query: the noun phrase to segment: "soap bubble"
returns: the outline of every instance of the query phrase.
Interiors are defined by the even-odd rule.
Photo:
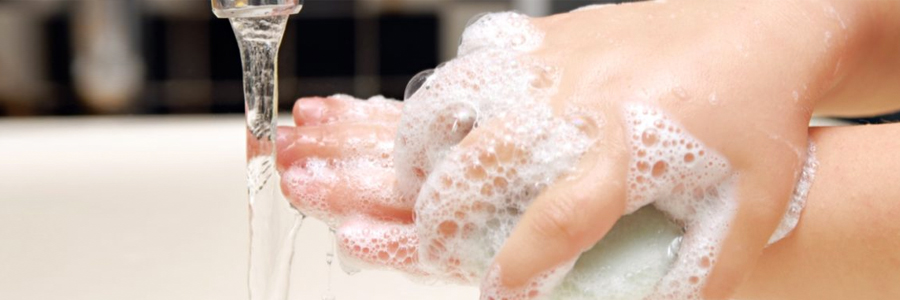
[[[468,19],[467,24],[466,22],[465,28],[467,28],[472,25],[478,21],[483,17],[489,13],[487,12],[482,12],[475,15]]]
[[[404,100],[407,100],[413,96],[425,83],[430,76],[434,73],[434,69],[428,69],[418,73],[411,78],[407,85],[405,89],[404,96]]]

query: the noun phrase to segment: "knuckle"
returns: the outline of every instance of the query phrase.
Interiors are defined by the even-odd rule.
[[[576,247],[583,238],[584,232],[580,225],[580,219],[576,199],[566,192],[562,196],[551,200],[540,209],[535,211],[535,215],[531,224],[531,231],[543,239],[560,241],[563,244],[572,247]]]

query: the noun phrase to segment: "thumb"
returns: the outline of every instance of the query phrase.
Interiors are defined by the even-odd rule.
[[[578,255],[598,242],[610,229],[625,211],[625,188],[626,168],[623,162],[628,160],[613,158],[619,155],[612,155],[602,161],[596,161],[597,153],[592,153],[593,158],[584,159],[580,164],[583,171],[572,178],[562,179],[541,193],[528,208],[496,257],[491,271],[482,285],[482,299],[527,299],[549,292],[574,263]]]

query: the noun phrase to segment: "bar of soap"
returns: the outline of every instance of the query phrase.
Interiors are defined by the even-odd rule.
[[[563,300],[641,300],[652,293],[656,284],[665,274],[675,260],[681,237],[683,233],[682,228],[668,219],[663,213],[650,206],[646,206],[621,218],[601,241],[580,256],[572,270],[548,298]]]

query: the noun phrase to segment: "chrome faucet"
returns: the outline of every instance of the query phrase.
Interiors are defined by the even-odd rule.
[[[212,8],[215,15],[220,18],[249,17],[256,17],[297,14],[301,9],[303,0],[211,0]]]

